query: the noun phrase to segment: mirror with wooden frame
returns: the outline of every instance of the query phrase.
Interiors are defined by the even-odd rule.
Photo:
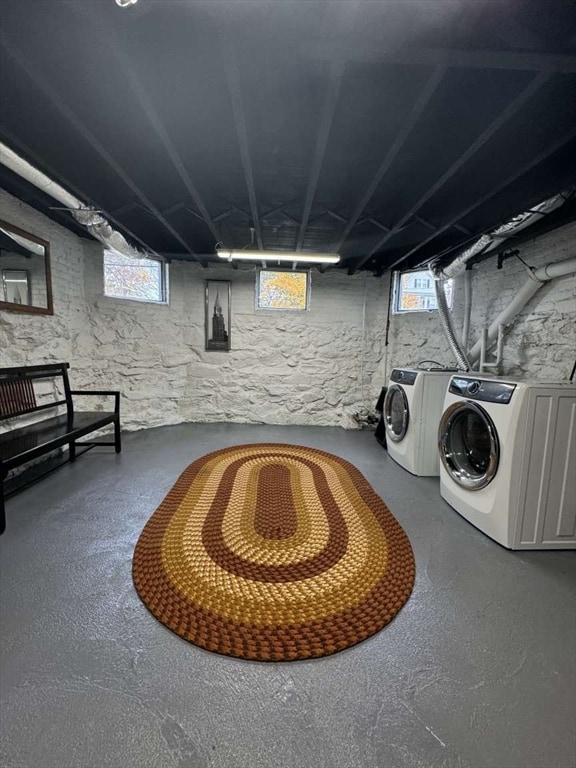
[[[53,314],[50,262],[50,247],[48,242],[0,219],[0,309],[5,310],[38,314]]]

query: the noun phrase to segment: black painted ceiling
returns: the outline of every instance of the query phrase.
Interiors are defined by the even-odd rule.
[[[267,250],[340,251],[342,269],[382,272],[394,267],[416,267],[439,253],[451,253],[478,235],[576,182],[576,5],[570,0],[144,0],[124,10],[110,0],[1,0],[0,139],[83,201],[99,209],[134,244],[170,258],[212,261],[218,240],[228,248],[252,247]],[[53,200],[0,164],[0,186],[85,237],[89,235]]]

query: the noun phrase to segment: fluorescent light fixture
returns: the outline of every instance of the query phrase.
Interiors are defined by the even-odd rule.
[[[231,250],[222,248],[218,248],[216,252],[219,258],[227,260],[264,261],[299,263],[326,263],[335,264],[340,261],[340,255],[331,253],[310,253],[275,251],[265,251]]]
[[[115,0],[117,5],[124,8],[124,7],[128,7],[135,4],[138,0]]]

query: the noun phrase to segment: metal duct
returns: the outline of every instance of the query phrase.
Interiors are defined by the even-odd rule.
[[[439,314],[442,326],[459,366],[466,370],[470,370],[472,364],[477,361],[480,351],[480,343],[476,344],[468,355],[458,341],[455,334],[446,300],[443,282],[461,274],[472,257],[488,252],[500,246],[503,240],[519,232],[562,205],[574,191],[573,188],[546,200],[524,213],[520,214],[490,233],[482,236],[472,245],[453,259],[449,265],[441,267],[438,260],[430,264],[429,269],[435,280],[436,294]],[[493,340],[497,333],[498,324],[504,324],[500,318],[490,326],[487,337],[487,343]],[[541,283],[532,283],[537,286],[534,291],[531,286],[526,285],[524,305],[536,291]]]
[[[90,234],[103,243],[106,247],[131,258],[149,258],[152,254],[140,250],[129,244],[122,234],[113,228],[109,222],[99,213],[89,206],[85,205],[61,186],[33,166],[0,141],[0,162],[22,178],[34,185],[69,209],[74,218],[87,229]]]
[[[467,263],[472,257],[489,252],[499,247],[504,239],[516,234],[531,225],[562,205],[574,191],[573,187],[546,200],[527,211],[516,216],[490,233],[483,235],[471,245],[454,258],[448,265],[441,267],[438,262],[431,262],[430,269],[434,275],[443,279],[453,278],[458,275],[464,270]]]
[[[450,318],[449,310],[444,289],[444,281],[440,279],[435,279],[435,288],[439,317],[450,346],[455,357],[459,368],[466,371],[470,370],[471,366],[466,354],[464,350],[459,343],[456,337]]]

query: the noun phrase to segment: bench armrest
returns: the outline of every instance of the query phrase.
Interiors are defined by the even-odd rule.
[[[119,411],[120,395],[120,391],[112,390],[98,390],[100,391],[93,390],[89,391],[75,390],[71,390],[69,394],[73,396],[77,395],[100,396],[114,396],[115,400],[115,412],[118,413]]]

